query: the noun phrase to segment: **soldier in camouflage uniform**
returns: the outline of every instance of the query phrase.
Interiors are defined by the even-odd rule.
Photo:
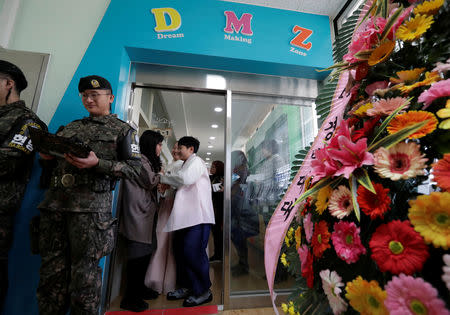
[[[29,179],[33,162],[34,153],[28,129],[32,127],[46,130],[46,125],[29,109],[25,105],[24,101],[20,100],[20,94],[27,86],[27,82],[21,70],[16,66],[4,60],[0,60],[0,314],[2,309],[8,286],[8,253],[12,243],[13,235],[13,225],[14,215],[20,207],[27,183]]]
[[[50,186],[43,201],[38,207],[41,212],[39,248],[42,259],[39,284],[37,294],[40,314],[65,315],[70,305],[71,315],[88,314],[98,314],[101,291],[101,269],[99,265],[100,258],[111,253],[115,242],[116,220],[111,214],[112,192],[119,177],[132,179],[138,177],[141,167],[139,146],[136,132],[129,125],[110,113],[110,106],[114,99],[109,81],[99,76],[89,76],[80,79],[79,90],[82,102],[91,116],[72,122],[58,130],[57,134],[66,137],[75,137],[89,146],[92,150],[87,158],[81,158],[68,154],[61,158],[56,159],[48,155],[40,154],[47,164],[53,164],[50,180]],[[47,165],[45,172],[52,168]]]

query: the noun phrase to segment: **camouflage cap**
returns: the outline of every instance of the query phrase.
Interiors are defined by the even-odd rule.
[[[0,60],[0,73],[2,73],[8,75],[15,82],[16,86],[16,88],[19,93],[27,87],[28,85],[27,81],[23,73],[20,68],[13,64],[9,62],[4,60]]]
[[[108,90],[112,90],[111,85],[108,80],[100,76],[95,75],[92,75],[81,78],[79,82],[78,89],[80,93],[84,92],[85,90],[92,89]]]

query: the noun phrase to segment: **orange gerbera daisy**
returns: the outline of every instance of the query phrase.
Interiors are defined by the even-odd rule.
[[[361,185],[358,187],[357,194],[357,200],[360,207],[362,211],[372,219],[374,219],[378,217],[382,218],[384,217],[384,213],[390,209],[391,200],[389,196],[389,188],[384,188],[382,184],[378,183],[373,184],[376,194],[374,194]]]
[[[426,68],[415,68],[415,69],[396,72],[396,74],[398,78],[390,78],[390,82],[395,83],[401,83],[412,82],[416,81]]]
[[[414,133],[409,136],[409,139],[415,139],[420,138],[434,131],[437,127],[438,121],[434,114],[426,111],[410,111],[405,113],[397,115],[388,125],[387,129],[390,134],[393,134],[407,127],[423,121],[428,121],[428,123],[420,129]]]
[[[400,84],[396,86],[403,94],[406,94],[410,92],[416,88],[421,86],[425,86],[430,85],[435,82],[442,80],[438,72],[426,72],[425,75],[425,79],[421,81],[415,83],[411,85],[404,85]]]
[[[330,237],[331,235],[328,230],[328,225],[326,221],[321,221],[317,223],[316,222],[315,226],[311,244],[312,244],[314,257],[315,256],[319,258],[320,258],[325,250],[331,247],[329,243]]]
[[[346,287],[346,292],[345,296],[349,301],[350,305],[357,311],[363,314],[367,314],[388,315],[389,313],[384,304],[387,294],[379,285],[377,281],[373,280],[369,282],[365,280],[360,276],[359,276],[351,282],[347,282]]]
[[[384,61],[389,57],[395,47],[395,41],[387,41],[376,48],[371,54],[368,60],[368,64],[371,66],[375,65]]]
[[[444,0],[432,0],[430,1],[426,1],[416,7],[413,12],[416,15],[422,14],[423,15],[433,15],[437,13],[444,3]]]
[[[433,171],[434,179],[440,188],[447,191],[450,191],[450,153],[446,154],[444,154],[444,158],[433,164],[432,173]]]

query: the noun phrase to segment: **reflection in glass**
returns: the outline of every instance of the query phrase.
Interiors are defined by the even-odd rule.
[[[299,150],[304,148],[314,139],[314,126],[312,102],[308,100],[275,101],[271,98],[240,96],[234,96],[232,110],[232,131],[231,176],[232,180],[231,195],[231,239],[232,243],[230,255],[231,281],[231,294],[253,291],[268,291],[264,267],[264,239],[266,227],[284,192],[288,188],[291,174],[290,170],[292,162]],[[275,280],[275,289],[290,289],[293,285],[293,280],[288,278],[286,269],[279,264]]]

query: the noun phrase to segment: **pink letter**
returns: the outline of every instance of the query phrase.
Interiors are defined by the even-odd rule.
[[[233,32],[239,33],[241,28],[242,28],[242,34],[251,36],[253,33],[251,28],[251,24],[252,14],[246,13],[242,14],[241,18],[239,20],[236,15],[233,11],[225,11],[224,13],[227,19],[226,24],[226,28],[223,30],[228,33],[233,33]],[[234,31],[233,30],[234,27]]]

